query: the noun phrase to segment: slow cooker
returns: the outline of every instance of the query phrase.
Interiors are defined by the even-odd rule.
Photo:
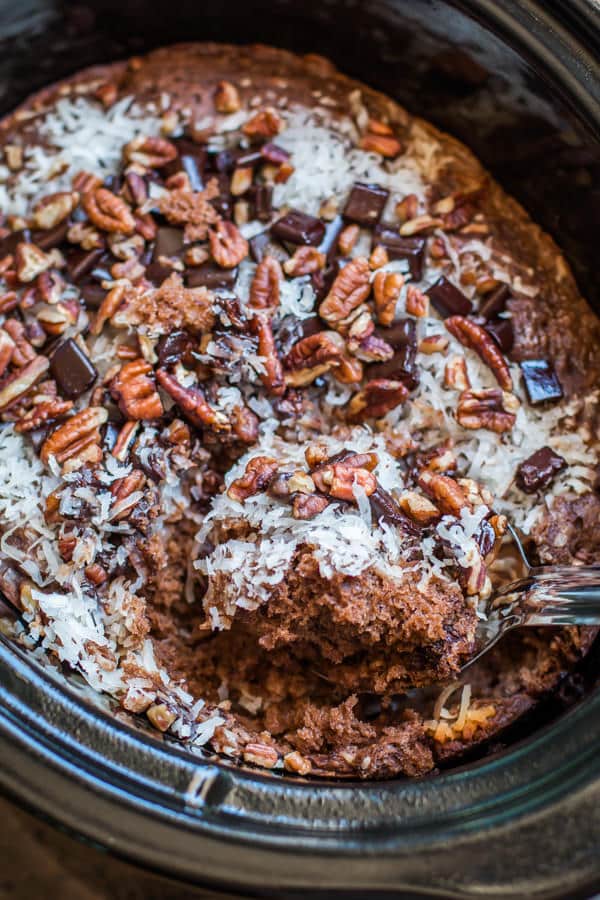
[[[598,644],[552,698],[482,755],[420,780],[353,784],[264,775],[186,752],[143,731],[135,722],[116,718],[78,684],[44,667],[2,637],[0,653],[0,787],[16,801],[70,832],[135,864],[186,884],[185,896],[213,896],[373,898],[377,897],[520,898],[590,897],[600,885],[597,839],[600,832],[600,692],[596,687],[600,665]],[[381,89],[467,143],[501,182],[561,244],[572,264],[583,293],[600,312],[600,298],[595,274],[599,191],[600,86],[598,62],[600,11],[595,0],[528,2],[524,0],[306,0],[233,0],[221,5],[174,0],[162,7],[139,0],[78,4],[25,0],[0,5],[0,110],[7,112],[34,90],[90,64],[116,59],[180,40],[258,41],[328,56],[347,73]],[[119,870],[117,894],[138,877],[129,869]]]

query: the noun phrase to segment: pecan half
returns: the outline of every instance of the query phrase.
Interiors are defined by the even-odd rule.
[[[35,206],[33,210],[33,219],[36,227],[42,229],[49,229],[54,227],[67,218],[75,208],[79,202],[79,194],[76,192],[56,192],[41,199]]]
[[[428,295],[419,290],[416,286],[408,284],[406,294],[406,312],[416,317],[424,317],[428,315],[429,309],[429,299]]]
[[[217,264],[223,268],[235,268],[248,254],[248,242],[243,237],[234,223],[221,219],[209,232],[209,240],[211,253]]]
[[[165,138],[154,136],[138,136],[125,145],[123,150],[125,161],[135,163],[150,168],[159,168],[176,159],[178,154],[177,149],[173,143]]]
[[[82,196],[82,205],[92,224],[102,231],[111,232],[119,232],[125,234],[131,234],[135,229],[135,220],[129,208],[124,200],[105,188],[99,187],[94,190],[86,192]]]
[[[266,255],[258,264],[250,287],[248,304],[251,308],[273,310],[280,304],[280,282],[282,275],[279,262],[273,257]]]
[[[246,444],[253,444],[258,440],[259,432],[259,421],[256,415],[247,407],[243,405],[238,405],[231,411],[231,429],[236,438]]]
[[[57,420],[63,416],[72,409],[73,405],[72,401],[66,401],[56,398],[49,400],[37,403],[20,418],[14,427],[16,431],[22,433],[28,432],[36,429],[41,426]]]
[[[277,352],[270,319],[266,314],[257,313],[250,322],[251,330],[258,340],[258,354],[262,359],[265,371],[260,374],[261,381],[270,392],[277,395],[282,394],[285,389],[285,382],[282,365]]]
[[[295,277],[314,273],[324,268],[326,260],[326,255],[315,247],[304,245],[296,248],[294,255],[283,263],[283,269],[288,276]]]
[[[343,341],[337,333],[332,331],[323,331],[303,338],[294,344],[284,361],[287,368],[292,370],[309,369],[324,365],[329,367],[338,363],[343,353]]]
[[[322,493],[333,498],[350,502],[356,502],[354,490],[357,485],[363,488],[367,496],[373,494],[377,488],[377,480],[374,474],[366,468],[355,465],[351,459],[320,467],[313,472],[313,480],[318,490]]]
[[[402,223],[414,218],[418,215],[419,207],[419,199],[417,195],[413,193],[411,193],[402,198],[396,205],[395,210],[398,217],[401,222]]]
[[[513,384],[509,368],[501,351],[491,335],[481,326],[471,320],[459,315],[446,318],[445,323],[447,330],[463,344],[476,352],[482,360],[492,371],[501,388],[506,391],[512,391]]]
[[[267,107],[256,113],[246,122],[242,128],[243,133],[250,138],[272,138],[281,132],[286,124],[278,113],[272,107]]]
[[[368,261],[363,257],[359,257],[350,261],[335,278],[330,291],[319,307],[319,315],[333,327],[347,318],[349,314],[364,302],[370,293],[370,275]]]
[[[205,427],[217,431],[230,431],[230,424],[223,414],[209,405],[201,389],[196,387],[183,387],[172,374],[163,369],[159,368],[156,373],[157,380],[160,385],[179,406],[186,419],[198,427]]]
[[[43,356],[37,356],[25,366],[14,373],[2,386],[0,390],[0,410],[5,409],[29,391],[32,386],[45,374],[49,367],[49,360]]]
[[[402,274],[398,273],[389,273],[382,271],[378,271],[375,275],[373,282],[373,290],[376,312],[379,323],[384,326],[389,326],[394,321],[396,305],[400,295],[404,282],[404,278]]]
[[[231,114],[240,110],[241,104],[239,93],[236,87],[230,82],[222,80],[218,84],[215,92],[214,101],[216,111],[222,114]]]
[[[232,499],[241,502],[267,489],[278,469],[278,461],[272,457],[264,456],[258,456],[249,460],[243,475],[232,482],[227,491],[227,495]]]
[[[100,440],[100,427],[108,420],[108,411],[102,407],[90,407],[77,413],[54,431],[43,444],[40,451],[40,457],[44,463],[48,463],[50,456],[54,456],[58,463],[62,464],[68,460],[80,459],[84,461],[98,461],[101,457]]]
[[[451,477],[439,474],[426,469],[420,473],[417,480],[419,485],[433,500],[442,513],[459,517],[462,509],[471,509],[471,505],[464,489]]]
[[[110,393],[118,403],[120,410],[126,418],[134,420],[154,419],[160,417],[163,412],[162,404],[154,382],[149,376],[153,367],[142,358],[125,363],[110,384]]]
[[[409,395],[407,387],[402,382],[386,379],[375,379],[366,383],[361,391],[354,395],[350,401],[348,411],[350,419],[359,422],[371,418],[379,418],[406,401]]]
[[[338,247],[342,256],[348,256],[356,244],[356,243],[360,234],[360,227],[356,224],[349,224],[341,232],[338,238]]]
[[[472,429],[484,428],[500,434],[511,430],[516,422],[516,411],[518,407],[518,399],[512,394],[497,388],[480,390],[466,390],[460,396],[456,416],[457,421],[463,428]]]
[[[146,477],[142,471],[138,469],[134,469],[127,475],[116,480],[110,487],[110,491],[114,498],[111,509],[111,521],[120,521],[126,518],[139,500],[139,497],[132,496],[143,488],[146,482]]]

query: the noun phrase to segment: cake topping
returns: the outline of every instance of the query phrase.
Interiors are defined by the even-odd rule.
[[[553,366],[549,361],[542,359],[536,360],[525,360],[520,363],[525,388],[529,402],[534,405],[546,402],[560,400],[563,395],[562,387]]]
[[[517,474],[517,482],[520,488],[527,493],[532,493],[549,485],[558,472],[562,471],[567,465],[563,457],[556,453],[550,448],[546,446],[538,450],[520,464]]]

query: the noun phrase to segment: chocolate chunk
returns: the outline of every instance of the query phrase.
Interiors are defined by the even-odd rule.
[[[493,548],[496,540],[496,534],[493,527],[487,519],[484,519],[481,523],[475,534],[475,539],[483,557],[487,556]]]
[[[211,204],[221,217],[226,219],[231,220],[233,209],[233,202],[230,190],[230,185],[229,176],[224,173],[219,173],[216,177],[220,194],[212,200]]]
[[[525,387],[529,401],[533,405],[548,401],[556,401],[562,398],[563,394],[561,385],[553,366],[549,361],[542,359],[540,360],[525,360],[520,363]]]
[[[237,168],[253,168],[264,161],[259,149],[248,150],[244,149],[230,149],[217,152],[211,160],[211,164],[217,172],[229,174]]]
[[[373,236],[372,247],[380,245],[385,248],[390,259],[407,259],[409,266],[409,270],[413,279],[418,282],[422,279],[424,256],[426,242],[424,238],[414,237],[401,237],[394,225],[381,223],[376,226]]]
[[[223,269],[211,263],[207,263],[200,266],[187,268],[184,273],[186,285],[191,288],[204,286],[210,289],[221,288],[232,288],[237,277],[237,268],[231,269]]]
[[[363,226],[370,227],[377,225],[381,218],[389,195],[388,191],[376,184],[355,183],[352,189],[343,213],[344,218]]]
[[[107,292],[95,279],[90,278],[80,283],[79,288],[85,304],[87,308],[98,309],[106,296]]]
[[[266,161],[274,165],[280,165],[290,159],[290,153],[283,148],[271,142],[266,142],[260,149],[260,154],[264,159]]]
[[[488,320],[495,319],[501,313],[505,311],[507,301],[511,294],[508,284],[502,283],[485,296],[480,306],[479,315]]]
[[[70,226],[70,222],[66,220],[49,229],[37,229],[32,232],[31,236],[32,242],[45,251],[58,247],[65,239]]]
[[[315,293],[316,303],[319,303],[327,296],[336,277],[339,272],[339,262],[335,259],[331,264],[324,269],[311,274],[311,284]]]
[[[75,341],[69,338],[59,344],[53,352],[50,358],[50,371],[58,386],[60,393],[69,398],[74,398],[78,397],[90,388],[96,380],[98,373],[88,357]]]
[[[416,327],[415,320],[407,318],[397,321],[389,328],[378,328],[375,333],[382,338],[395,349],[395,353],[391,359],[381,363],[373,364],[368,367],[368,375],[369,379],[382,378],[400,381],[410,390],[414,390],[419,384],[419,373],[416,361],[417,350]]]
[[[441,276],[435,284],[429,288],[427,292],[433,305],[443,318],[455,315],[467,316],[472,312],[473,308],[471,301],[454,285],[445,277],[445,276]]]
[[[272,239],[269,231],[265,231],[256,235],[249,240],[249,246],[250,254],[256,263],[260,262],[266,255],[272,256],[281,263],[289,259],[290,255],[282,244]]]
[[[372,514],[377,521],[383,520],[389,524],[402,528],[405,532],[415,534],[416,530],[415,526],[405,515],[398,504],[392,496],[379,485],[378,485],[375,491],[371,494],[369,498]]]
[[[549,484],[559,472],[566,468],[567,464],[564,458],[557,454],[547,446],[545,446],[535,452],[527,459],[520,464],[517,471],[517,484],[525,493],[533,493]]]
[[[66,256],[67,272],[70,279],[76,284],[80,281],[94,269],[105,252],[101,248],[88,251],[79,249],[70,251]]]
[[[158,287],[169,277],[173,274],[174,269],[168,265],[164,265],[159,262],[153,262],[146,267],[144,275],[152,284]]]
[[[191,353],[195,346],[194,341],[190,334],[185,331],[181,330],[171,332],[170,334],[161,336],[158,341],[156,348],[160,367],[164,367],[174,365],[181,360],[186,359],[188,363],[192,360]]]
[[[177,161],[178,165],[178,171],[183,170],[188,176],[193,191],[201,191],[204,187],[204,179],[203,175],[207,162],[207,152],[205,147],[187,139],[183,138],[175,142],[178,150],[179,156]]]
[[[108,421],[104,430],[103,445],[106,450],[111,451],[115,445],[119,435],[120,429],[117,423]]]
[[[318,246],[324,238],[326,228],[323,222],[317,218],[296,210],[291,210],[271,226],[271,232],[277,239],[295,244]]]
[[[327,265],[331,265],[338,252],[338,238],[344,226],[344,222],[341,216],[336,216],[332,221],[325,223],[325,232],[322,240],[318,246],[318,250],[326,255],[327,261]]]
[[[486,330],[494,339],[505,355],[511,352],[514,342],[514,331],[511,319],[496,319],[487,322],[484,326]]]
[[[23,229],[10,234],[0,240],[0,259],[2,259],[8,255],[15,253],[17,246],[20,242],[30,242],[31,238],[31,232],[27,229]]]
[[[160,227],[157,231],[152,257],[153,261],[158,261],[160,256],[169,257],[177,256],[182,251],[184,246],[182,228],[168,227]]]
[[[381,327],[377,328],[377,333],[389,344],[395,349],[403,348],[409,345],[416,348],[417,344],[416,331],[416,323],[414,319],[409,318],[399,319],[390,326],[385,328]]]
[[[257,219],[262,222],[266,222],[270,220],[273,211],[272,202],[273,188],[269,185],[259,184],[261,185],[252,185],[248,191],[247,196],[250,202],[251,217]]]

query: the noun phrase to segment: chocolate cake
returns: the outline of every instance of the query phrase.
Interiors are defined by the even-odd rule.
[[[501,189],[464,146],[382,95],[341,75],[324,59],[269,48],[190,43],[80,73],[32,98],[0,124],[0,586],[16,614],[2,625],[42,663],[82,677],[91,689],[190,750],[280,772],[366,778],[423,775],[500,733],[560,685],[592,645],[594,629],[521,629],[464,672],[492,589],[516,573],[517,560],[506,535],[509,522],[521,531],[533,560],[574,564],[598,561],[600,497],[597,492],[600,324],[581,298],[560,250]]]

